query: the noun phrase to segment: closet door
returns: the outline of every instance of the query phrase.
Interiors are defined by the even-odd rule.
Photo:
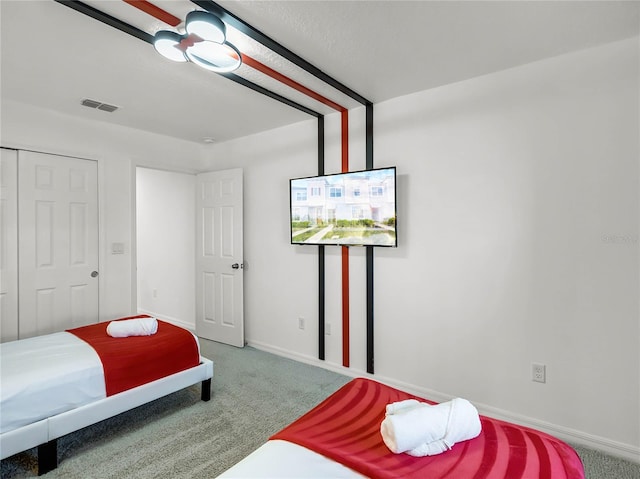
[[[18,339],[18,277],[17,212],[17,151],[2,148],[1,152],[0,171],[0,342]]]
[[[97,189],[97,163],[93,161],[31,152],[20,151],[18,158],[18,183],[19,291],[19,338],[25,338],[98,322],[98,212]]]

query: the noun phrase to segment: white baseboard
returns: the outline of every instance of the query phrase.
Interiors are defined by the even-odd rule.
[[[155,312],[139,308],[138,309],[138,314],[145,314],[181,327],[195,333],[195,325],[179,319],[156,313]]]
[[[473,402],[479,412],[483,415],[539,430],[574,445],[578,445],[631,461],[640,464],[640,447],[615,441],[581,431],[550,423],[537,419],[513,413],[505,410]],[[440,392],[378,375],[373,375],[361,370],[350,368],[346,368],[341,365],[327,361],[322,361],[314,357],[292,352],[257,341],[247,340],[247,344],[254,348],[303,363],[323,368],[350,377],[366,377],[407,392],[439,402],[451,400],[453,397]]]

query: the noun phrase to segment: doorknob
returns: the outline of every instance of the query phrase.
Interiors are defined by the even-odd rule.
[[[231,267],[234,269],[238,269],[243,267],[244,266],[237,263],[233,263]]]
[[[93,278],[97,277],[99,273],[97,272],[99,271],[95,271],[95,270],[91,272],[91,277]]]

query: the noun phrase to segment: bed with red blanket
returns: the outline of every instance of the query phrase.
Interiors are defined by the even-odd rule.
[[[351,381],[310,411],[275,435],[263,446],[219,477],[224,478],[264,478],[271,477],[322,478],[358,478],[365,477],[387,479],[393,478],[494,479],[584,479],[583,465],[577,454],[569,445],[545,433],[480,415],[482,429],[479,436],[456,444],[448,451],[433,456],[415,457],[405,454],[394,454],[385,445],[380,432],[380,425],[384,418],[386,405],[408,399],[416,399],[421,402],[434,403],[368,379],[359,378]]]
[[[0,460],[37,445],[40,475],[57,467],[57,438],[194,384],[202,383],[202,400],[209,400],[213,365],[212,361],[201,356],[197,337],[189,331],[166,322],[153,320],[157,327],[154,334],[112,338],[107,332],[108,322],[100,323],[42,336],[0,344],[1,381],[0,398]],[[146,314],[120,319],[125,320],[150,319]]]

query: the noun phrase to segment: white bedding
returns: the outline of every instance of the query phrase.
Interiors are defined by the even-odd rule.
[[[2,374],[0,389],[0,460],[34,447],[38,447],[38,474],[45,474],[57,467],[56,440],[60,437],[198,383],[202,383],[202,400],[209,401],[214,362],[200,355],[199,365],[110,396],[106,396],[102,363],[92,347],[71,333],[64,332],[0,344],[0,366]],[[194,334],[198,348],[200,352],[198,339]]]
[[[0,389],[0,434],[57,414],[64,412],[106,397],[102,364],[95,350],[85,342],[74,335],[66,331],[0,344],[0,363],[2,382]]]
[[[280,440],[270,440],[240,462],[219,476],[218,479],[256,479],[260,478],[297,479],[361,479],[365,477],[357,472],[341,464],[296,444]]]

